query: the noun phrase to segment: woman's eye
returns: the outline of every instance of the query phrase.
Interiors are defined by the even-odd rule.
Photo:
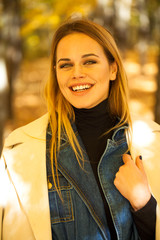
[[[60,66],[61,70],[63,68],[67,68],[72,67],[72,64],[68,63],[63,63],[65,64],[61,64]]]
[[[90,65],[98,63],[94,60],[89,60],[85,62],[84,61],[84,65]]]

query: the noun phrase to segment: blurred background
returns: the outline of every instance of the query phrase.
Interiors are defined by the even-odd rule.
[[[0,153],[2,148],[4,138],[14,129],[32,121],[46,112],[46,107],[43,95],[43,89],[49,73],[49,60],[51,41],[55,30],[67,17],[84,16],[108,28],[115,38],[121,53],[129,80],[130,98],[130,105],[131,111],[150,119],[154,120],[160,124],[160,0],[58,0],[1,0],[0,3]]]

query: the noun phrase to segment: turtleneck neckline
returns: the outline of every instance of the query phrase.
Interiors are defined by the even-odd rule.
[[[111,114],[109,108],[108,99],[106,99],[94,107],[89,109],[85,109],[85,108],[80,109],[73,107],[74,108],[75,116],[75,122],[78,129],[78,130],[82,130],[80,129],[85,128],[85,131],[90,131],[89,129],[95,128],[101,129],[100,133],[103,129],[103,131],[109,130],[108,129],[113,126],[113,122],[114,118]]]
[[[80,108],[80,109],[73,107],[76,115],[85,114],[87,114],[91,116],[95,116],[95,113],[97,117],[97,114],[100,115],[107,113],[109,109],[108,102],[108,98],[104,100],[97,105],[93,107],[88,109],[84,108]]]

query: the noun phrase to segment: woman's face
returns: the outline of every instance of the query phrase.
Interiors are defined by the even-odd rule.
[[[68,35],[61,39],[57,46],[56,59],[56,71],[57,79],[59,86],[60,90],[65,98],[70,102],[70,104],[77,108],[91,108],[95,106],[104,100],[108,97],[109,89],[109,82],[116,79],[117,67],[116,63],[109,64],[108,60],[104,52],[102,47],[95,40],[88,36],[82,33],[73,33]]]

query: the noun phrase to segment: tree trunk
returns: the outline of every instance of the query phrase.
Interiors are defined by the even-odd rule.
[[[22,56],[21,46],[20,27],[20,0],[2,0],[1,17],[1,22],[2,24],[0,38],[0,54],[2,62],[5,63],[5,68],[7,72],[7,80],[8,90],[5,88],[1,88],[0,91],[0,154],[1,152],[3,143],[2,142],[5,123],[8,118],[12,118],[13,115],[12,110],[12,103],[13,87],[13,83],[15,79],[20,63]]]
[[[160,45],[159,47],[158,62],[158,67],[157,82],[157,88],[156,97],[155,112],[155,121],[160,124]]]

